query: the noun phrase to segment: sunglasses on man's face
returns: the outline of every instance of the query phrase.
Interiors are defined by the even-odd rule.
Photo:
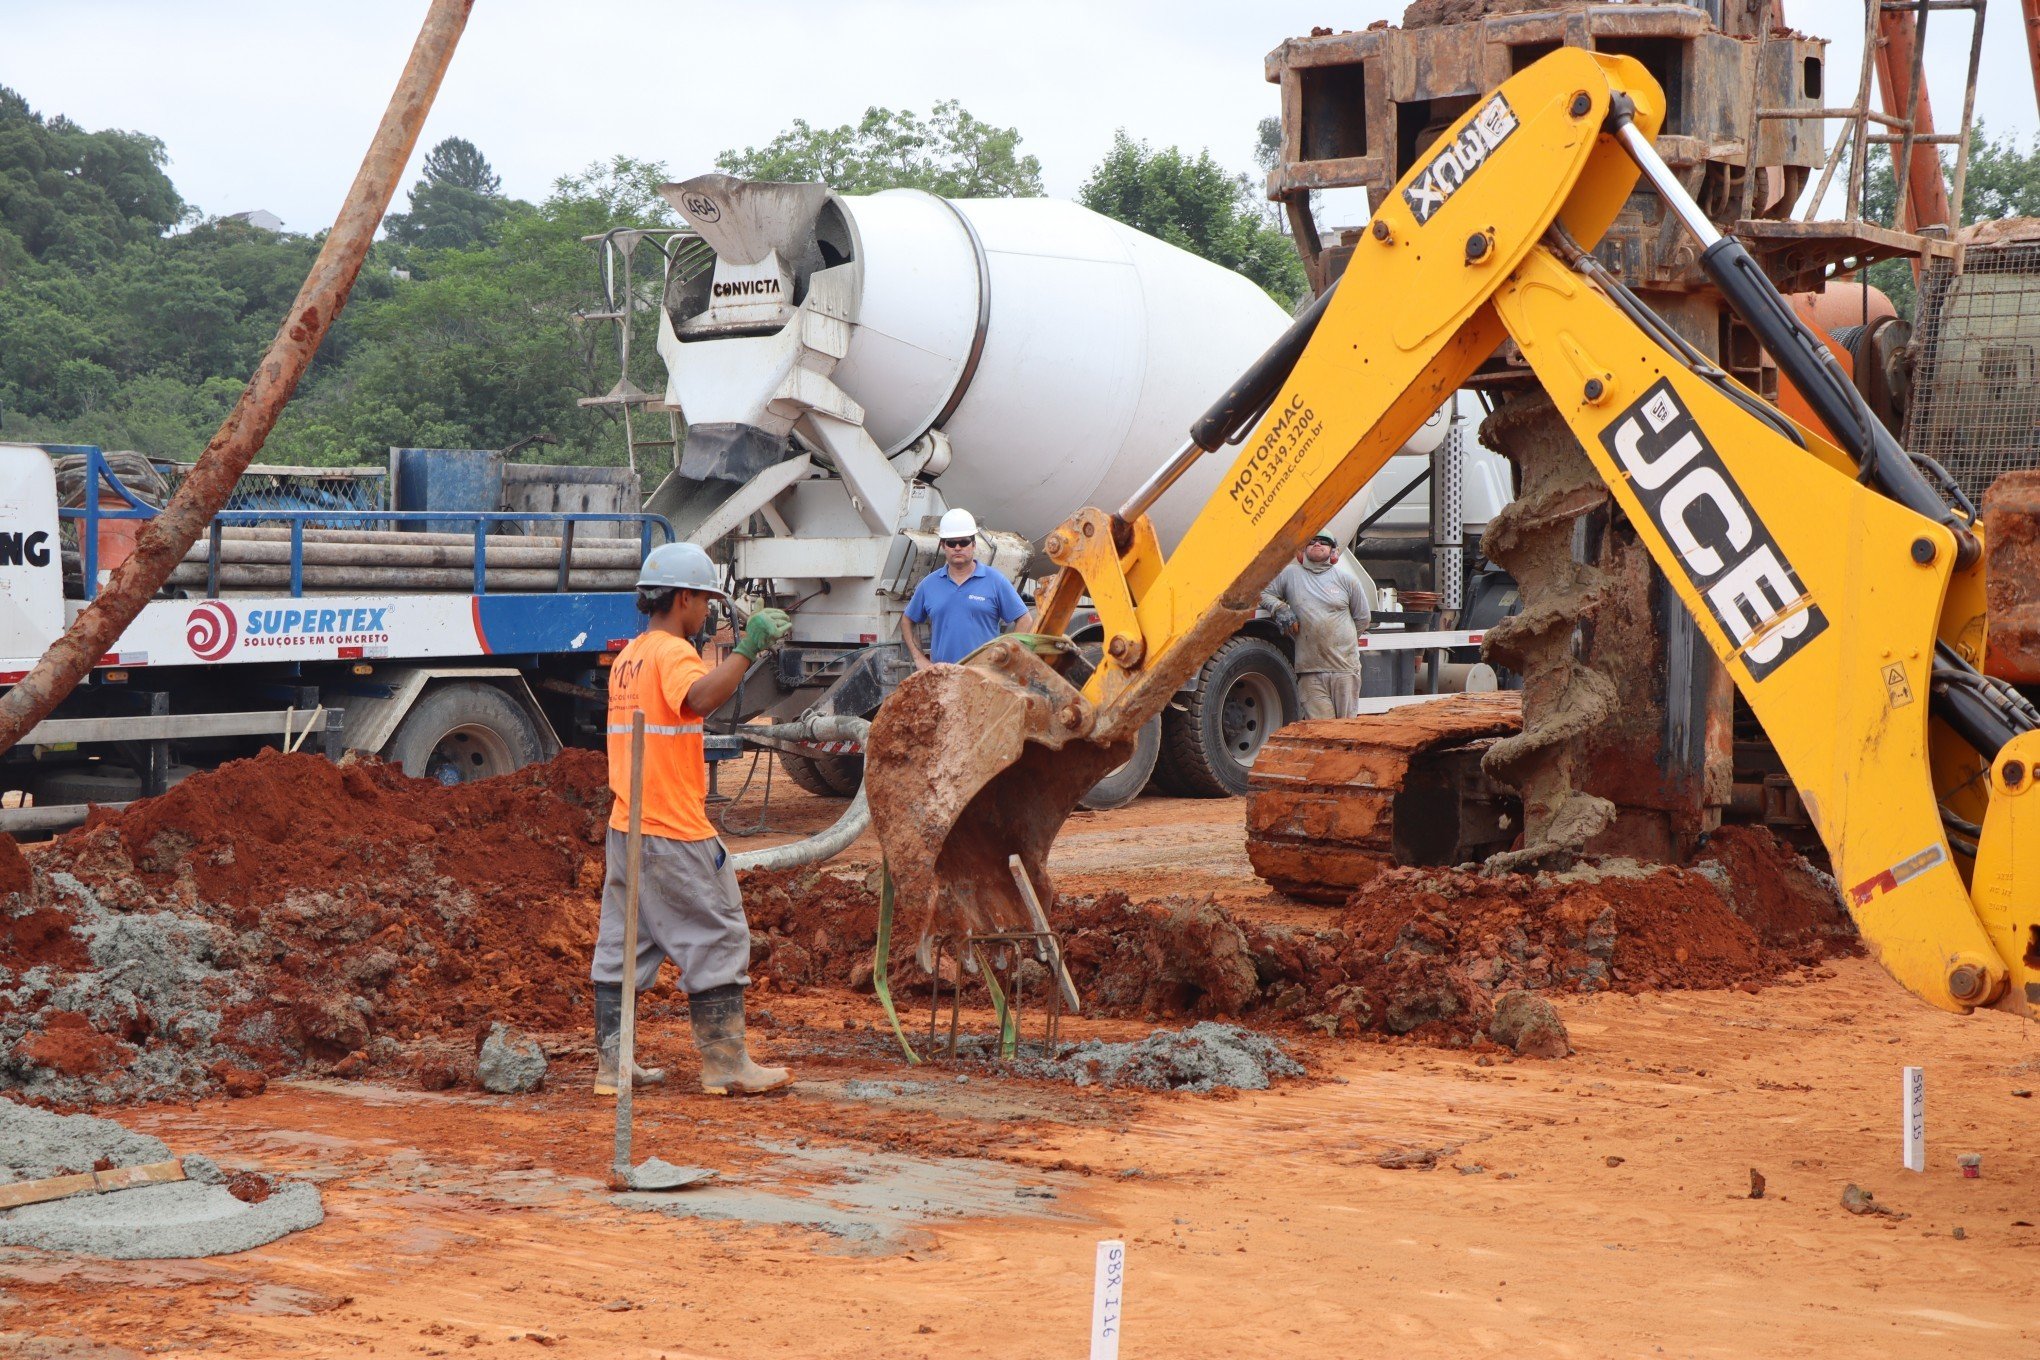
[[[966,548],[972,546],[974,540],[970,538],[959,538],[955,539],[941,539],[942,546],[946,548]]]

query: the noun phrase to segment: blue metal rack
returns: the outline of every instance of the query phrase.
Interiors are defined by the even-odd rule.
[[[659,542],[676,542],[677,534],[666,516],[651,513],[422,511],[402,511],[405,521],[448,522],[473,527],[472,594],[485,596],[489,527],[500,524],[532,524],[558,528],[560,547],[553,592],[566,593],[577,526],[586,523],[633,523],[638,526],[641,557]],[[51,446],[50,452],[85,455],[87,472],[85,505],[58,510],[61,517],[79,522],[85,599],[95,599],[98,588],[98,527],[101,520],[147,520],[159,512],[135,497],[111,470],[97,446]],[[217,598],[223,526],[286,523],[290,526],[290,597],[302,597],[304,532],[306,528],[380,528],[392,519],[390,511],[363,511],[253,509],[219,512],[210,527],[206,597]],[[126,509],[102,509],[96,490],[103,485],[120,497]]]

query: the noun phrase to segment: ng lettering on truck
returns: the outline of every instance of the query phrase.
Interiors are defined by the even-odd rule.
[[[1753,679],[1761,681],[1827,628],[1827,620],[1668,380],[1661,379],[1601,433],[1602,443],[1626,474],[1647,515],[1672,547],[1687,576],[1721,628],[1737,647]]]
[[[15,566],[46,567],[52,561],[47,531],[0,532],[0,566]]]

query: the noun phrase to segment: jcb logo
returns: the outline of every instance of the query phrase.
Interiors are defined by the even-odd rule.
[[[1688,577],[1725,633],[1742,651],[1742,659],[1755,680],[1762,680],[1823,631],[1828,623],[1776,543],[1731,478],[1723,462],[1667,380],[1661,380],[1601,432],[1603,444],[1626,473],[1647,514],[1673,548]]]

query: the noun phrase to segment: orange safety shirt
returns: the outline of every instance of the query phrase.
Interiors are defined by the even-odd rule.
[[[686,706],[687,691],[711,668],[690,643],[669,633],[651,629],[629,642],[610,668],[607,740],[610,784],[615,796],[610,827],[627,832],[630,812],[632,721],[634,710],[642,709],[646,721],[643,833],[688,842],[716,836],[706,814],[707,774],[703,742],[703,719]]]

